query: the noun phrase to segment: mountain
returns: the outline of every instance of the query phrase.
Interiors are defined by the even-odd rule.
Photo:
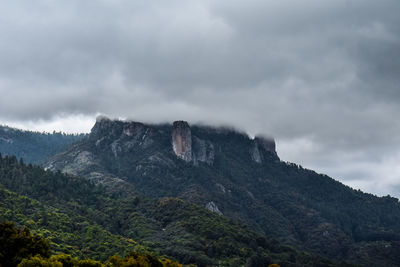
[[[178,121],[171,124],[153,125],[136,122],[112,120],[105,118],[99,118],[88,136],[65,151],[55,156],[45,164],[46,168],[84,177],[92,182],[103,186],[111,194],[129,195],[134,191],[152,198],[172,197],[182,199],[206,208],[223,217],[234,219],[246,224],[254,230],[277,239],[285,244],[330,258],[349,261],[367,266],[375,265],[384,266],[398,266],[400,261],[400,207],[398,199],[390,197],[379,197],[354,190],[327,176],[305,169],[298,165],[281,161],[275,150],[275,144],[272,139],[261,137],[250,138],[247,134],[228,128],[217,128],[194,125],[190,126],[187,122]]]
[[[0,126],[0,152],[4,155],[14,155],[19,158],[23,158],[26,163],[40,164],[43,163],[56,154],[61,152],[69,147],[73,143],[82,139],[86,135],[82,134],[68,134],[53,132],[55,133],[42,133],[29,131],[25,131],[5,126]]]
[[[268,266],[268,264],[276,263],[282,266],[350,266],[344,263],[337,263],[293,249],[250,229],[244,225],[191,203],[174,198],[148,199],[138,194],[127,196],[113,195],[101,186],[96,186],[82,178],[44,170],[38,166],[26,165],[20,162],[13,156],[0,157],[0,223],[6,221],[14,221],[19,225],[28,226],[33,232],[49,240],[52,250],[56,253],[66,253],[83,258],[90,258],[102,261],[115,254],[126,255],[129,251],[133,251],[176,259],[185,264],[195,264],[199,266]],[[2,243],[0,248],[6,248],[10,246]],[[4,240],[4,233],[0,232],[0,239]],[[4,255],[0,252],[0,264]]]

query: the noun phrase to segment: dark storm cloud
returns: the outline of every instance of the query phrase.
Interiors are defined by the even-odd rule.
[[[400,4],[399,0],[365,1],[358,0],[250,1],[80,1],[76,0],[64,1],[41,0],[37,1],[1,1],[0,7],[0,112],[2,121],[20,121],[51,120],[62,114],[82,114],[93,116],[98,113],[156,122],[179,119],[216,124],[228,124],[245,129],[251,134],[262,133],[276,136],[282,157],[328,173],[366,189],[374,189],[379,178],[383,181],[377,193],[391,192],[388,188],[400,184],[400,170],[398,176],[387,167],[399,158],[397,152],[400,148],[400,123],[397,119],[400,114]]]

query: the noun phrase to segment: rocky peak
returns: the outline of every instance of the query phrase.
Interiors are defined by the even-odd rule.
[[[91,131],[91,136],[94,137],[107,137],[105,136],[111,137],[111,135],[114,139],[121,138],[137,138],[137,136],[142,134],[146,128],[144,124],[139,122],[129,121],[112,120],[108,118],[103,116],[96,117],[96,122]]]
[[[94,142],[96,147],[104,149],[110,148],[115,158],[122,153],[126,153],[150,147],[155,142],[162,142],[166,138],[170,138],[174,154],[180,159],[197,165],[202,162],[212,166],[214,163],[215,153],[217,148],[221,150],[217,136],[223,135],[229,138],[235,136],[248,142],[249,138],[248,135],[231,129],[194,126],[192,130],[187,121],[175,121],[172,126],[172,131],[171,136],[167,136],[163,126],[149,125],[137,122],[114,120],[101,116],[96,119],[96,123],[93,127],[90,136],[90,140]],[[251,144],[249,151],[252,160],[260,164],[268,160],[279,160],[275,150],[275,143],[273,139],[261,136],[257,136],[252,140],[250,140]]]
[[[145,125],[143,123],[137,122],[129,122],[123,126],[123,135],[130,137],[136,137],[142,134],[145,129]]]
[[[186,161],[186,162],[190,162],[192,159],[192,139],[191,132],[189,124],[185,121],[176,121],[173,123],[172,136],[172,144],[174,153],[180,158]]]
[[[224,215],[223,214],[219,209],[217,205],[212,201],[210,202],[208,202],[205,206],[205,208],[211,211],[212,212],[216,213],[220,215]]]
[[[259,146],[263,148],[264,150],[269,152],[277,154],[276,153],[276,146],[275,142],[273,138],[271,138],[260,136],[256,136],[254,139],[255,143]]]
[[[261,164],[264,161],[265,157],[265,152],[270,155],[274,157],[278,157],[276,151],[276,147],[274,139],[266,137],[260,136],[256,136],[253,141],[252,147],[250,149],[250,154],[252,159],[256,162]]]
[[[96,118],[96,122],[95,124],[92,128],[91,131],[91,135],[97,135],[102,133],[108,129],[112,128],[115,122],[107,117],[103,116],[99,116]]]

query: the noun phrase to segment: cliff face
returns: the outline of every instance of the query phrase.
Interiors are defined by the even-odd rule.
[[[192,140],[191,131],[189,126],[187,122],[183,121],[175,121],[173,124],[172,137],[172,141],[173,151],[175,152],[176,156],[182,159],[187,162],[193,161],[192,160]]]
[[[278,156],[276,152],[276,148],[275,141],[271,138],[269,138],[261,136],[256,136],[253,141],[253,143],[250,149],[250,153],[252,160],[260,164],[264,162],[267,158],[275,157],[278,158]]]
[[[208,164],[208,165],[212,165],[214,160],[214,146],[210,141],[204,140],[201,139],[195,136],[194,135],[193,142],[193,154],[194,164],[198,164],[198,162],[204,162]]]
[[[252,160],[260,164],[263,162],[263,157],[260,151],[257,143],[255,141],[254,143],[250,149],[250,153]]]
[[[187,122],[183,121],[176,121],[173,123],[172,134],[172,144],[173,150],[176,156],[181,159],[187,162],[193,162],[196,166],[200,161],[209,164],[207,165],[212,165],[214,160],[214,147],[212,143],[208,140],[204,140],[196,136],[192,135],[190,126]]]
[[[261,136],[256,136],[254,140],[256,144],[264,149],[264,150],[274,154],[276,154],[276,146],[275,141],[271,138],[269,138]]]

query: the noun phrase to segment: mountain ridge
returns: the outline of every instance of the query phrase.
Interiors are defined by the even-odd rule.
[[[384,253],[391,255],[387,248],[397,248],[400,225],[400,207],[397,199],[389,197],[381,198],[352,189],[329,177],[303,168],[296,164],[282,162],[276,153],[274,141],[258,138],[250,138],[247,134],[233,130],[192,125],[182,121],[171,124],[154,125],[132,122],[103,119],[98,120],[88,136],[67,151],[52,158],[45,167],[67,173],[73,168],[75,174],[100,183],[110,175],[132,185],[140,193],[148,197],[178,197],[240,221],[249,225],[254,229],[273,237],[287,244],[334,259],[347,260],[368,265],[378,262]],[[396,262],[394,255],[385,259],[390,263]]]
[[[80,140],[86,136],[85,134],[67,134],[59,132],[55,132],[51,133],[22,130],[8,126],[0,125],[0,152],[4,155],[14,155],[28,163],[41,164],[45,162],[54,155],[63,151],[68,148],[72,144]]]

